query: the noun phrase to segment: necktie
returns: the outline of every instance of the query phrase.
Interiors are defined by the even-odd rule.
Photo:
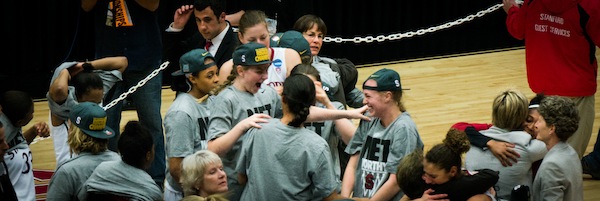
[[[211,41],[206,41],[205,48],[206,51],[209,51],[209,48],[213,45]]]

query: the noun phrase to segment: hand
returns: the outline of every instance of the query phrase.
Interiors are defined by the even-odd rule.
[[[449,201],[449,199],[447,199],[447,194],[436,194],[432,195],[432,193],[435,191],[432,189],[427,189],[423,194],[421,198],[415,199],[413,200],[426,201],[430,200],[445,201]]]
[[[193,5],[183,5],[175,11],[173,23],[173,28],[179,29],[183,29],[187,23],[190,17],[194,10],[194,9]]]
[[[35,129],[37,136],[42,137],[48,137],[50,136],[50,132],[48,124],[45,122],[39,122],[33,125],[33,126]]]
[[[314,81],[316,92],[316,100],[320,103],[327,106],[329,104],[331,104],[331,102],[325,91],[324,91],[322,87],[322,83],[318,81]]]
[[[85,62],[78,62],[77,64],[70,67],[65,70],[68,70],[69,74],[69,81],[70,79],[70,78],[74,76],[83,71],[83,63]]]
[[[508,13],[509,9],[513,6],[515,6],[519,7],[519,5],[514,1],[516,0],[503,0],[503,8],[506,13]]]
[[[511,143],[493,140],[489,140],[491,141],[488,141],[487,146],[494,155],[501,163],[504,166],[512,166],[512,162],[516,163],[518,158],[521,156],[513,149],[515,145]]]
[[[355,109],[347,110],[348,114],[348,119],[360,119],[368,121],[372,120],[367,116],[363,114],[367,111],[368,107],[369,106],[365,105],[360,108]]]
[[[257,113],[259,114],[255,114],[245,119],[238,123],[239,125],[243,127],[243,130],[247,130],[253,127],[258,128],[263,128],[257,123],[264,123],[269,122],[266,120],[272,118],[268,115],[263,113]]]

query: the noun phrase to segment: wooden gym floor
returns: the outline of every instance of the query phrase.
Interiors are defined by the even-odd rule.
[[[426,151],[435,144],[440,143],[449,127],[458,121],[475,122],[491,122],[491,107],[493,98],[502,91],[508,88],[515,88],[525,93],[530,99],[535,94],[529,89],[526,78],[524,55],[524,48],[509,49],[460,55],[452,55],[443,57],[375,64],[367,66],[360,66],[357,87],[362,88],[362,82],[371,74],[381,68],[388,68],[396,70],[401,76],[401,81],[403,88],[410,88],[405,94],[403,101],[415,121],[425,146]],[[40,140],[31,145],[33,156],[33,165],[35,169],[54,170],[55,163],[52,140],[48,138]],[[584,175],[584,197],[586,201],[600,200],[600,181],[592,180]],[[35,110],[33,122],[48,121],[49,109],[45,100],[37,100],[35,104]],[[586,152],[591,151],[597,138],[597,132],[600,125],[600,93],[596,94],[596,116],[593,133]],[[163,88],[162,103],[161,109],[163,117],[174,99],[175,93],[167,88]],[[135,111],[124,111],[121,125],[125,125],[126,121],[138,118]],[[600,58],[600,51],[597,51],[596,57]],[[23,128],[31,127],[31,123]]]

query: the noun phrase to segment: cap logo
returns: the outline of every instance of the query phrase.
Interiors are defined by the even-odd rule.
[[[92,122],[89,126],[89,129],[92,130],[103,130],[105,128],[106,122],[106,117],[98,118],[94,117]]]
[[[201,54],[202,57],[206,57],[204,56],[208,55],[209,52],[205,52]]]
[[[189,72],[190,71],[190,67],[189,64],[183,64],[182,67],[182,72]]]
[[[400,87],[400,83],[399,80],[394,80],[395,85],[396,87]]]
[[[78,126],[81,122],[81,117],[77,117],[76,120],[75,124],[76,123]]]
[[[243,63],[247,62],[246,61],[245,55],[241,55],[241,62]]]
[[[268,49],[266,48],[258,48],[260,49],[256,49],[255,52],[256,53],[255,62],[269,61]]]
[[[307,51],[308,50],[304,50],[298,53],[301,55],[304,55]]]

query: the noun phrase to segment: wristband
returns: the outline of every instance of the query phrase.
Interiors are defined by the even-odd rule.
[[[90,63],[85,62],[85,63],[82,64],[83,70],[85,72],[92,72],[94,69],[93,65]]]

